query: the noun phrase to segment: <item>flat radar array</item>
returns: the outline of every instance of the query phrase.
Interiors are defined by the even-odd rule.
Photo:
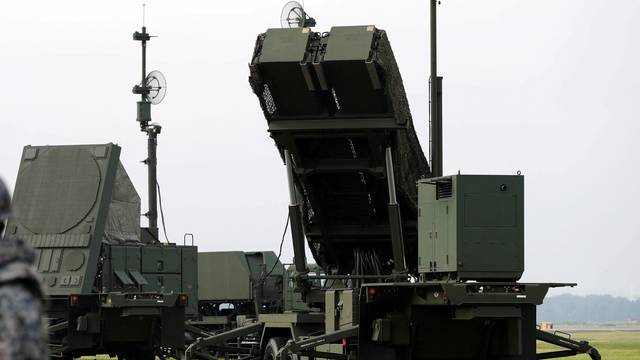
[[[162,128],[160,124],[151,122],[151,105],[157,105],[164,99],[167,87],[166,80],[163,74],[158,71],[153,71],[147,74],[146,69],[146,47],[147,43],[153,37],[147,32],[143,22],[141,32],[137,31],[133,33],[133,40],[141,42],[142,52],[142,74],[140,83],[134,86],[132,92],[141,97],[137,104],[137,120],[140,126],[141,131],[147,134],[148,157],[143,162],[148,166],[148,198],[149,210],[144,214],[148,219],[149,223],[148,227],[148,231],[154,241],[158,241],[158,226],[157,221],[158,217],[157,204],[157,158],[156,154],[157,146],[157,137],[160,133]]]

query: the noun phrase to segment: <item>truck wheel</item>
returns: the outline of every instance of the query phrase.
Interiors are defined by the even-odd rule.
[[[263,360],[280,360],[278,357],[278,351],[286,345],[288,339],[284,337],[274,337],[269,340],[266,346],[264,351]],[[290,354],[285,356],[282,360],[295,360]]]

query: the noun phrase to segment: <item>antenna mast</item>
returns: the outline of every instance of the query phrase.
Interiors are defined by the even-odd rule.
[[[166,91],[166,83],[161,73],[155,71],[147,75],[146,70],[146,46],[151,37],[147,32],[144,23],[144,3],[143,6],[143,25],[140,32],[136,31],[133,35],[133,40],[140,41],[142,50],[141,69],[141,80],[140,84],[134,86],[132,92],[141,96],[140,101],[137,102],[137,121],[139,122],[141,131],[147,133],[147,144],[148,156],[143,162],[148,166],[148,211],[144,214],[148,219],[148,231],[154,241],[158,241],[158,226],[157,221],[158,217],[157,206],[157,158],[156,154],[157,146],[157,137],[160,133],[162,128],[159,124],[151,122],[151,105],[159,103],[163,98]]]
[[[443,174],[442,125],[442,77],[437,76],[437,7],[439,0],[430,0],[430,49],[431,73],[429,82],[430,86],[430,157],[431,177],[439,177]]]

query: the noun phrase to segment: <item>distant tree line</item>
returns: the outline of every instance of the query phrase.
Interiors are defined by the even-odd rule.
[[[630,300],[623,298],[606,295],[600,295],[578,296],[565,294],[551,297],[545,299],[544,304],[538,307],[538,322],[569,323],[596,323],[617,322],[640,321],[640,300]]]

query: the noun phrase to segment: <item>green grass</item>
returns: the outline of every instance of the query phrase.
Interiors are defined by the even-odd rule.
[[[576,340],[586,340],[593,346],[597,348],[601,355],[603,360],[640,360],[640,332],[631,332],[609,331],[607,332],[578,332],[572,333],[572,338]],[[538,353],[548,351],[561,350],[553,345],[538,342]],[[590,360],[589,355],[581,355],[570,358],[577,360]]]

